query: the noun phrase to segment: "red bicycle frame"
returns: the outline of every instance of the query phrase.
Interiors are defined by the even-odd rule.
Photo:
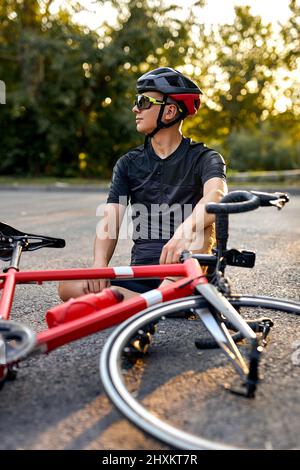
[[[0,301],[0,319],[9,320],[16,284],[34,283],[41,284],[47,281],[80,280],[87,279],[98,279],[102,278],[109,279],[156,278],[163,279],[168,276],[178,276],[183,278],[165,287],[159,287],[130,299],[124,300],[119,303],[88,314],[83,317],[68,322],[45,330],[37,334],[35,349],[47,353],[60,346],[110,327],[123,321],[138,312],[152,305],[187,296],[192,295],[197,284],[208,282],[197,260],[191,258],[186,260],[181,264],[109,267],[96,269],[77,269],[17,272],[15,268],[9,268],[7,272],[0,274],[0,287],[3,291]]]

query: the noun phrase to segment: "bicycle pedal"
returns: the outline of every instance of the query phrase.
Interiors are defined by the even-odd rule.
[[[131,340],[129,344],[124,348],[123,353],[125,355],[128,357],[132,357],[131,356],[135,359],[142,356],[147,353],[150,344],[153,336],[149,331],[139,330],[137,335],[133,338]]]
[[[138,353],[142,354],[142,355],[147,353],[149,348],[150,340],[147,339],[149,338],[140,338],[142,339],[137,339],[131,343],[133,347]]]

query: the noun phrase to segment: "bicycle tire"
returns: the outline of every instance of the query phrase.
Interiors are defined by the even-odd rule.
[[[131,395],[126,388],[122,377],[121,360],[123,349],[133,335],[145,325],[153,322],[163,316],[185,309],[203,308],[207,307],[207,303],[202,297],[192,296],[178,300],[178,299],[158,305],[152,306],[130,318],[116,328],[107,341],[100,356],[100,376],[105,390],[111,401],[122,414],[131,422],[147,434],[168,445],[172,448],[191,450],[232,450],[241,448],[197,436],[181,430],[163,421],[152,414]],[[300,315],[300,303],[268,297],[250,296],[244,296],[233,296],[227,297],[234,307],[249,307],[265,309],[270,309],[281,312]]]

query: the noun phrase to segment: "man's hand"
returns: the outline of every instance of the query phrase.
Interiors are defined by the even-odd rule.
[[[187,225],[181,224],[176,231],[171,239],[164,246],[162,250],[159,263],[162,264],[168,264],[179,263],[181,253],[185,250],[189,250],[190,245],[194,238],[192,233]]]
[[[83,283],[83,290],[85,294],[93,293],[97,293],[101,292],[104,288],[110,287],[110,280],[106,279],[92,279],[88,280],[84,280]],[[92,268],[93,269],[107,267],[107,264],[103,263],[99,264],[100,263],[93,263]]]
[[[205,229],[210,226],[215,222],[215,218],[214,214],[208,214],[205,210],[205,204],[209,202],[219,202],[222,197],[227,193],[227,186],[225,181],[216,177],[208,180],[204,185],[203,192],[203,196],[194,209],[191,215],[185,219],[183,223],[177,228],[173,236],[163,248],[160,259],[160,264],[178,263],[183,250],[193,250],[193,245],[196,245],[197,250],[201,249],[201,245],[204,246],[205,238]]]

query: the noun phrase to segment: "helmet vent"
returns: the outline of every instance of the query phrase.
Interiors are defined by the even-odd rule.
[[[165,78],[169,84],[170,85],[176,87],[179,85],[178,82],[178,77],[172,77],[169,76],[165,77]]]
[[[148,87],[151,86],[155,87],[155,83],[154,80],[149,79],[145,81],[144,85]]]

